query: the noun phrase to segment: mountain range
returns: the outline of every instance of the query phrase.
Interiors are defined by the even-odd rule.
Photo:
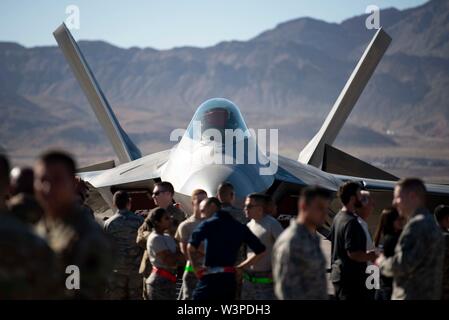
[[[120,48],[101,41],[79,41],[80,47],[124,128],[144,153],[159,151],[172,145],[168,138],[172,129],[185,127],[199,104],[210,97],[226,97],[239,106],[251,128],[279,128],[281,151],[294,158],[319,128],[375,31],[366,29],[365,22],[368,15],[363,14],[336,24],[305,17],[285,22],[247,41],[227,41],[207,48],[181,47],[168,50],[156,50],[152,48]],[[337,146],[362,158],[407,174],[414,173],[401,169],[401,161],[393,161],[397,167],[391,167],[391,158],[405,159],[408,165],[413,158],[418,169],[440,170],[430,177],[449,176],[449,0],[432,0],[418,7],[402,10],[391,8],[380,10],[380,22],[393,41],[368,84],[337,140]],[[113,152],[58,46],[50,46],[26,48],[16,43],[0,42],[0,145],[7,150],[18,163],[25,163],[47,147],[62,147],[70,150],[85,164],[113,157]]]

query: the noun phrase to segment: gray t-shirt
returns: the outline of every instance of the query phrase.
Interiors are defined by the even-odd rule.
[[[152,231],[149,236],[147,242],[147,250],[149,255],[149,259],[151,263],[154,267],[165,269],[172,269],[172,268],[164,264],[157,255],[158,253],[163,251],[168,250],[175,254],[176,252],[176,243],[172,237],[167,234],[162,234],[164,235],[159,234],[154,231]]]
[[[203,220],[195,217],[196,216],[191,216],[185,220],[179,225],[175,235],[175,239],[180,242],[188,242],[193,231]]]
[[[195,229],[203,220],[203,219],[196,218],[193,214],[192,216],[191,216],[185,220],[179,225],[175,235],[175,239],[180,242],[183,242],[188,243],[192,234]],[[203,263],[203,259],[204,258],[200,257],[197,262],[201,265]],[[186,265],[190,266],[190,260],[188,260]]]
[[[269,215],[265,215],[260,221],[255,221],[253,218],[247,225],[248,227],[266,247],[266,254],[255,264],[250,267],[250,270],[255,271],[271,271],[271,263],[272,249],[274,244],[276,240],[283,231],[284,230],[280,223],[276,219]],[[254,254],[250,248],[248,248],[248,257]]]

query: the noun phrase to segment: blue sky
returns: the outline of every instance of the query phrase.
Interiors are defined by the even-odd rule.
[[[76,39],[104,40],[120,47],[151,47],[163,49],[186,45],[203,47],[213,45],[224,40],[247,40],[268,29],[273,28],[279,23],[300,17],[307,16],[331,22],[339,22],[347,18],[364,13],[367,6],[373,4],[381,8],[394,7],[400,9],[417,6],[426,2],[425,0],[327,0],[323,1],[313,0],[207,0],[129,0],[125,1],[85,0],[0,0],[0,41],[10,41],[17,42],[28,47],[42,45],[56,45],[51,32],[68,16],[65,11],[68,5],[77,5],[80,11],[80,30],[71,30]]]

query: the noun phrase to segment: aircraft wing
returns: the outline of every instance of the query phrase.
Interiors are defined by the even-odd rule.
[[[169,149],[143,157],[128,163],[125,163],[114,168],[105,170],[97,171],[83,172],[77,173],[81,178],[91,184],[95,188],[100,188],[116,186],[130,186],[138,188],[150,187],[150,181],[161,177],[161,170],[169,158],[172,149]]]
[[[274,178],[278,181],[293,184],[299,186],[318,185],[332,191],[338,191],[340,185],[346,181],[352,180],[361,182],[367,190],[371,191],[379,208],[384,208],[390,206],[392,202],[394,188],[397,181],[361,177],[324,172],[312,166],[303,164],[291,159],[279,155],[277,163],[278,165],[278,170]],[[442,204],[449,205],[449,185],[426,183],[428,207],[433,210],[437,205]]]
[[[303,186],[312,185],[318,185],[332,191],[337,191],[339,186],[343,182],[333,174],[330,174],[312,166],[301,163],[283,156],[278,155],[278,160],[276,162],[278,166],[278,170],[274,178],[279,181],[290,183]]]
[[[391,206],[393,198],[393,193],[396,181],[385,180],[341,175],[334,174],[336,175],[334,176],[342,181],[346,181],[350,180],[359,181],[364,185],[366,189],[370,191],[378,208],[383,208]],[[435,207],[442,204],[449,205],[449,185],[426,183],[427,194],[426,199],[426,206],[433,211]]]
[[[342,175],[333,175],[335,176],[343,181],[353,180],[362,182],[366,189],[376,191],[393,191],[396,183],[396,181],[383,180],[377,179],[369,179],[361,177],[357,177]],[[425,183],[428,193],[441,195],[449,197],[449,185],[439,184],[435,184]]]

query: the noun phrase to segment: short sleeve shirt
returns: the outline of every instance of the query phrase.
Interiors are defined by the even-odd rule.
[[[250,231],[248,227],[235,220],[227,211],[219,211],[210,218],[202,222],[193,232],[189,242],[193,246],[198,248],[203,240],[205,244],[205,265],[209,267],[219,267],[234,266],[236,262],[237,256],[239,249],[242,244],[247,244],[249,248],[257,254],[261,253],[265,251],[265,247],[259,239]]]
[[[175,235],[175,239],[180,242],[188,242],[193,231],[203,220],[196,217],[192,215],[188,219],[184,221],[179,225]]]
[[[253,265],[250,269],[254,271],[271,271],[271,259],[272,249],[275,242],[284,229],[278,221],[271,216],[266,215],[259,221],[251,220],[247,225],[251,232],[263,243],[266,248],[266,253],[257,263]],[[248,256],[253,255],[254,253],[249,247],[248,252]]]
[[[366,277],[365,271],[367,266],[367,262],[357,262],[349,258],[347,252],[366,251],[366,236],[364,231],[357,219],[357,217],[354,213],[342,210],[335,216],[329,237],[332,243],[332,258],[333,270],[331,276],[332,280],[337,282],[350,280],[358,282],[363,281]],[[334,272],[334,268],[337,264],[340,265],[338,272]]]
[[[149,255],[149,259],[152,265],[158,268],[166,269],[170,269],[170,267],[164,264],[157,255],[159,253],[163,251],[168,250],[172,252],[172,253],[176,253],[176,243],[170,235],[166,234],[159,234],[154,231],[150,233],[147,242],[147,250]]]
[[[193,215],[184,221],[179,225],[175,235],[175,239],[179,242],[183,242],[187,243],[189,240],[193,232],[203,220],[195,217]],[[198,257],[197,263],[201,264],[203,263],[203,259],[202,257]],[[188,260],[186,265],[190,265],[190,260]]]

